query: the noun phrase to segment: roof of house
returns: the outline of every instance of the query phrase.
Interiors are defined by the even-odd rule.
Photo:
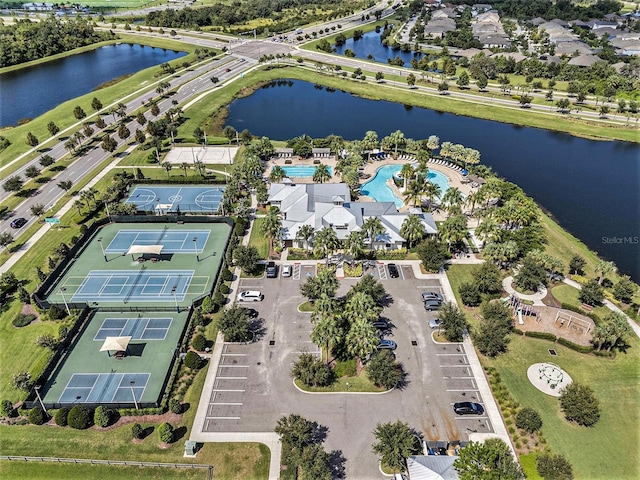
[[[518,52],[499,52],[497,53],[492,55],[492,57],[498,57],[503,56],[507,58],[511,58],[517,63],[518,63],[528,58],[524,55]]]
[[[420,455],[407,458],[407,464],[409,476],[412,480],[458,480],[459,476],[453,466],[457,456],[439,455]]]
[[[585,67],[591,66],[595,63],[601,59],[594,55],[583,54],[573,58],[567,63],[570,65],[575,65]]]

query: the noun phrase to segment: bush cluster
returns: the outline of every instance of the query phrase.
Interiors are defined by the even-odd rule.
[[[55,412],[54,417],[55,424],[62,427],[66,427],[68,423],[68,419],[69,409],[64,407],[62,407]]]
[[[172,398],[169,402],[169,410],[173,413],[177,414],[181,414],[183,410],[183,406],[181,402],[178,400],[174,398]]]
[[[173,426],[169,423],[164,421],[158,428],[158,434],[161,442],[166,443],[172,443],[174,439],[174,431]]]
[[[81,430],[89,428],[91,425],[91,411],[85,407],[81,405],[74,405],[71,409],[68,414],[67,421],[68,425],[72,428]]]
[[[102,406],[98,406],[94,412],[94,424],[99,427],[103,428],[109,426],[112,420],[113,412],[109,408]]]
[[[30,409],[28,413],[28,419],[30,424],[36,425],[40,425],[44,424],[46,420],[46,416],[42,408],[38,407],[33,407],[35,408]]]
[[[192,369],[196,369],[196,370],[200,368],[202,364],[202,359],[197,353],[193,351],[189,351],[186,355],[184,361],[184,365],[188,368]]]
[[[206,338],[202,335],[201,334],[197,334],[193,339],[191,343],[191,345],[195,350],[199,351],[203,351],[205,350],[207,346],[207,342]]]
[[[144,430],[141,425],[140,423],[134,423],[131,428],[132,436],[135,439],[142,439],[144,435]]]
[[[4,417],[6,418],[10,417],[14,415],[14,412],[13,403],[9,400],[4,399],[0,404],[0,417]]]
[[[28,325],[36,319],[36,316],[32,314],[18,314],[14,319],[12,322],[13,326],[18,328],[23,327]]]
[[[525,407],[520,410],[516,415],[515,421],[517,427],[531,433],[538,431],[542,426],[542,420],[538,412],[531,408]]]

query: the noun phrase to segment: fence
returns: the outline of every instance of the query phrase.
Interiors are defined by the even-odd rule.
[[[98,465],[121,466],[157,467],[172,468],[199,469],[208,469],[208,474],[207,478],[210,480],[213,478],[213,465],[195,464],[167,463],[153,462],[128,461],[112,460],[87,459],[71,458],[45,457],[10,456],[4,455],[0,455],[0,460],[16,461],[37,462],[65,463],[86,464]]]

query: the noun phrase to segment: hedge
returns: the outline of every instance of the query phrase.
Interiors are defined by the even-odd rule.
[[[523,331],[516,328],[514,328],[513,327],[512,332],[519,335],[525,335],[525,331],[524,333]]]
[[[67,421],[69,412],[69,408],[62,407],[55,412],[54,417],[55,424],[62,427],[66,427],[67,425]]]
[[[37,425],[41,425],[45,423],[45,414],[41,407],[36,407],[29,410],[28,415],[28,419],[30,424]]]
[[[551,333],[544,332],[540,332],[528,331],[523,334],[528,337],[535,338],[544,339],[552,341],[556,341],[556,336]]]
[[[75,405],[70,409],[67,419],[68,425],[73,428],[81,430],[88,428],[91,424],[91,414],[90,410],[85,407],[81,405]]]
[[[594,348],[591,346],[585,346],[576,344],[567,340],[563,338],[558,338],[556,342],[571,349],[578,352],[587,354],[593,352]]]
[[[32,314],[18,314],[14,320],[12,322],[13,326],[18,328],[23,327],[28,325],[36,319],[36,316]]]
[[[158,434],[161,442],[166,443],[172,443],[174,439],[174,431],[173,426],[169,423],[164,421],[158,428]]]

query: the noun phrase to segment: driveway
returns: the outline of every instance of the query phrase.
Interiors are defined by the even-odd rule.
[[[299,286],[313,267],[304,266],[290,278],[264,279],[241,279],[238,290],[261,290],[265,296],[264,300],[243,305],[258,310],[262,325],[257,341],[249,344],[224,344],[212,391],[202,393],[209,396],[209,403],[202,432],[234,432],[238,434],[257,432],[272,432],[279,418],[290,413],[297,413],[327,428],[324,446],[338,458],[344,457],[346,478],[359,480],[383,478],[378,469],[378,458],[370,451],[374,440],[373,431],[379,422],[405,421],[423,435],[425,440],[437,441],[468,440],[468,433],[493,431],[487,417],[458,417],[453,413],[452,404],[457,401],[481,399],[462,344],[437,344],[433,342],[427,320],[437,316],[437,312],[425,312],[419,293],[424,290],[443,291],[438,278],[416,279],[411,266],[399,264],[400,278],[391,279],[385,264],[378,264],[367,272],[381,279],[391,299],[383,314],[394,326],[387,336],[399,344],[395,354],[407,373],[407,383],[403,388],[380,394],[311,394],[300,392],[293,384],[290,374],[291,366],[301,352],[318,352],[318,347],[311,342],[309,336],[311,329],[310,314],[298,312],[297,306],[306,300],[299,294]],[[344,294],[357,279],[341,280],[338,295]]]

